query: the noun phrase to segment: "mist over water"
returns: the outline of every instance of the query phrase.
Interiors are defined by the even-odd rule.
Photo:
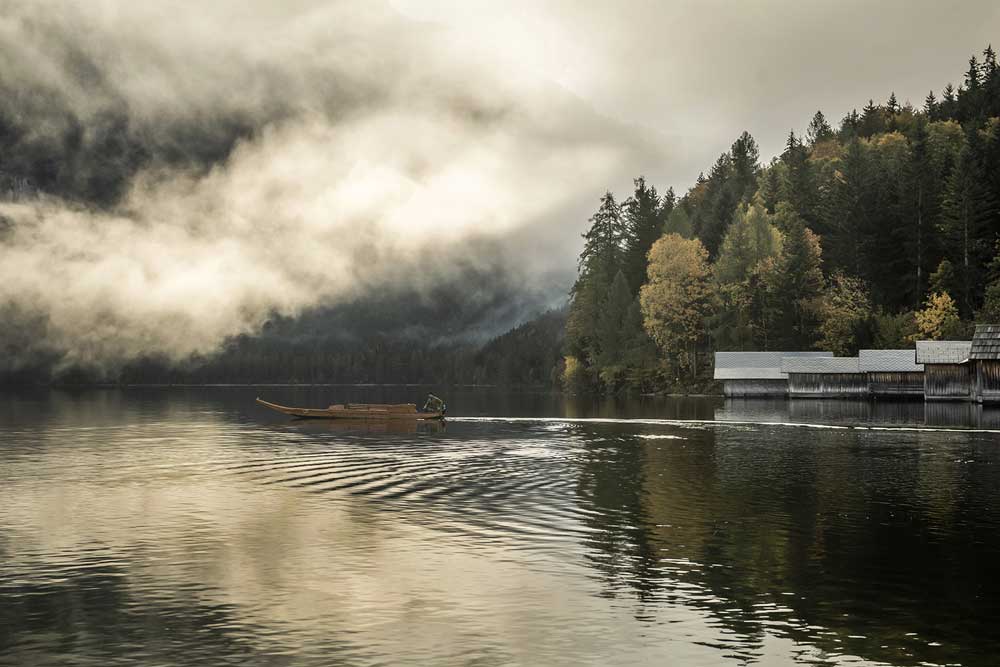
[[[992,500],[999,462],[994,433],[930,430],[904,416],[916,413],[911,404],[886,405],[863,420],[849,407],[827,403],[822,429],[769,424],[778,406],[694,399],[591,403],[554,396],[476,392],[447,395],[455,418],[443,424],[296,422],[253,406],[251,389],[5,393],[0,414],[0,665],[138,661],[162,664],[377,664],[413,662],[436,664],[744,664],[989,665],[996,653],[1000,517]],[[272,389],[266,397],[290,404],[321,405],[331,390]],[[377,388],[336,391],[343,400],[413,400],[412,391]]]

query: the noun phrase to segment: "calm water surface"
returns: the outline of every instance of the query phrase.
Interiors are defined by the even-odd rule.
[[[0,393],[0,665],[395,665],[745,665],[996,665],[1000,654],[1000,415],[967,406],[807,402],[726,402],[719,399],[665,399],[626,403],[580,403],[554,396],[448,392],[451,418],[444,427],[296,422],[253,406],[254,390],[231,389]],[[339,400],[420,400],[422,390],[264,389],[264,396],[280,403],[320,405]]]

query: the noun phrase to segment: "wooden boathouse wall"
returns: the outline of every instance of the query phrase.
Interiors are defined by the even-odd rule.
[[[868,384],[866,374],[860,371],[859,357],[828,357],[824,358],[782,358],[781,371],[788,374],[789,398],[865,398],[868,394]]]
[[[976,401],[980,403],[1000,403],[1000,360],[985,360],[981,359],[975,361],[975,385],[974,392]]]
[[[877,397],[921,397],[924,392],[924,372],[918,371],[909,372],[899,371],[875,371],[867,373],[867,380],[870,394]]]
[[[915,349],[863,349],[858,352],[859,370],[866,374],[870,395],[876,398],[889,397],[909,398],[923,396],[923,377],[924,365],[915,362]]]
[[[923,393],[926,400],[933,401],[940,400],[962,401],[970,399],[971,383],[970,364],[933,364],[929,363],[925,365]]]
[[[753,398],[762,397],[783,397],[788,395],[787,375],[781,371],[782,360],[787,357],[798,358],[832,357],[833,352],[813,351],[717,351],[714,356],[714,379],[722,382],[724,395],[728,397]]]
[[[723,387],[724,395],[728,397],[764,397],[785,396],[788,392],[788,382],[784,379],[741,379],[737,380],[723,380]]]
[[[969,358],[974,365],[974,390],[975,400],[980,403],[1000,403],[1000,325],[994,324],[977,325],[973,338]]]
[[[830,398],[839,397],[864,398],[868,393],[868,382],[865,374],[859,373],[808,373],[790,372],[788,383],[789,396],[799,398]]]
[[[972,365],[968,362],[972,341],[917,341],[915,348],[915,361],[924,365],[924,397],[926,401],[963,401],[972,399]]]

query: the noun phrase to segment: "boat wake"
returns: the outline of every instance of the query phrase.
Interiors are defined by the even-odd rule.
[[[587,418],[535,417],[449,417],[448,422],[490,423],[488,422],[512,423],[565,424],[627,424],[657,426],[704,427],[758,426],[773,427],[804,428],[827,430],[884,431],[917,432],[950,432],[1000,434],[1000,429],[986,429],[967,427],[945,427],[914,425],[833,424],[755,420],[668,419],[646,418],[605,418],[599,417]]]

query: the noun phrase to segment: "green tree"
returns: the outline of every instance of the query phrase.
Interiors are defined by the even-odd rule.
[[[764,263],[777,257],[781,249],[781,233],[771,224],[770,217],[758,200],[754,204],[737,211],[723,241],[718,260],[713,267],[713,276],[717,287],[718,307],[709,322],[716,343],[730,349],[745,349],[753,347],[768,347],[767,299],[762,276],[768,269]]]
[[[807,130],[807,144],[811,147],[817,144],[834,138],[834,133],[821,110],[817,110],[812,119]]]
[[[601,350],[598,332],[600,318],[606,304],[608,288],[621,263],[624,231],[620,209],[610,191],[602,197],[599,209],[590,219],[591,226],[584,236],[585,242],[578,266],[578,277],[571,291],[571,298],[566,328],[566,354],[582,364],[584,374],[592,371]]]
[[[745,280],[762,260],[779,254],[781,246],[781,235],[771,222],[763,206],[759,202],[745,207],[736,212],[723,240],[718,258],[714,266],[714,275],[719,282],[740,282]]]
[[[690,220],[685,206],[681,205],[677,205],[672,209],[663,226],[662,234],[676,234],[688,239],[693,238],[693,232]]]
[[[954,267],[948,259],[943,259],[930,277],[929,285],[931,293],[950,293],[956,285],[956,279]]]
[[[607,291],[604,301],[604,305],[598,317],[596,333],[598,338],[598,353],[594,361],[598,375],[604,384],[613,387],[623,370],[623,356],[626,342],[624,328],[633,297],[623,272],[619,270]]]
[[[796,136],[791,131],[786,143],[786,147],[781,159],[786,167],[783,180],[780,187],[780,198],[789,205],[796,214],[808,225],[815,223],[816,203],[816,189],[812,167],[810,164],[808,150]]]
[[[646,184],[644,178],[640,177],[634,180],[635,189],[633,195],[626,200],[622,206],[625,238],[624,258],[624,270],[628,285],[633,295],[638,293],[639,288],[645,281],[646,275],[647,255],[652,245],[661,234],[661,229],[663,224],[661,202],[655,188]]]
[[[861,345],[865,327],[869,326],[873,315],[871,301],[867,288],[862,280],[839,273],[833,275],[820,301],[819,314],[820,318],[819,331],[820,336],[819,345],[822,349],[829,350],[840,356],[855,354]]]
[[[940,228],[946,244],[948,255],[955,265],[958,279],[960,311],[970,315],[981,292],[983,281],[983,273],[993,247],[993,241],[988,230],[998,224],[996,196],[989,190],[983,138],[978,130],[973,128],[966,132],[966,141],[959,152],[955,166],[948,180],[943,205],[943,213]]]
[[[822,254],[818,237],[798,218],[789,212],[780,210],[779,215],[784,214],[788,220],[780,257],[764,278],[771,304],[769,310],[774,313],[774,323],[769,327],[777,346],[787,349],[809,349],[815,344],[819,307],[819,299],[823,291]]]

